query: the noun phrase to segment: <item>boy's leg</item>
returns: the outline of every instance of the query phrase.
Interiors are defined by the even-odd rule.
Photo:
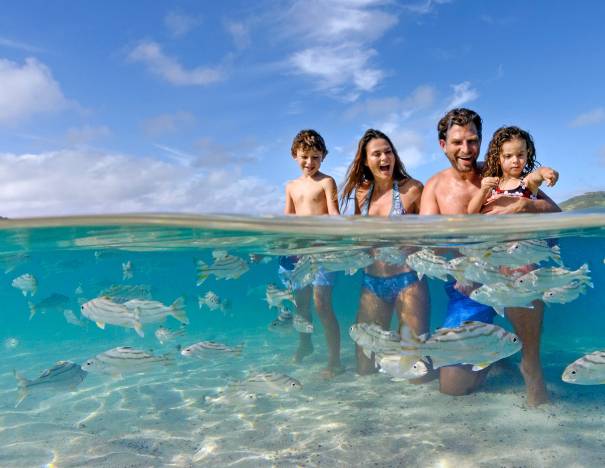
[[[332,307],[332,286],[314,286],[314,302],[316,311],[322,323],[328,349],[328,366],[322,374],[326,378],[331,378],[343,372],[343,370],[340,359],[340,328]]]
[[[506,314],[522,344],[522,357],[520,369],[525,381],[527,390],[527,403],[531,406],[536,406],[548,402],[548,395],[544,381],[540,357],[540,344],[544,307],[543,301],[533,301],[534,309],[520,308],[506,308]]]
[[[359,307],[356,319],[356,323],[377,323],[384,329],[389,329],[393,310],[393,306],[377,297],[377,296],[366,289],[362,287]],[[369,359],[363,352],[361,347],[356,345],[357,372],[360,376],[378,372],[374,364],[374,359]]]
[[[311,305],[312,286],[307,286],[305,288],[294,290],[294,295],[296,303],[296,310],[299,315],[310,322],[312,322],[311,311],[310,309]],[[299,339],[298,348],[293,358],[294,362],[298,363],[302,361],[304,357],[312,353],[313,351],[313,347],[311,339],[311,334],[307,333],[299,333]]]

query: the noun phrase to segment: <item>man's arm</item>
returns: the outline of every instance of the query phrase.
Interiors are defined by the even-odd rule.
[[[437,183],[434,177],[428,181],[423,190],[421,196],[419,214],[422,215],[436,215],[440,214],[440,209],[436,197],[435,192]]]

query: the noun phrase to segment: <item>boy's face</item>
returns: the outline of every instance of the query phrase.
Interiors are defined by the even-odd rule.
[[[303,176],[312,176],[316,174],[319,170],[323,159],[323,155],[320,151],[311,149],[306,150],[299,148],[296,152],[294,159],[298,164],[302,172]]]

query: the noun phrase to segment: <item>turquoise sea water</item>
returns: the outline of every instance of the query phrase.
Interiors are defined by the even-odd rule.
[[[605,462],[605,386],[577,386],[560,381],[565,366],[588,352],[605,349],[605,322],[602,287],[605,279],[605,212],[529,216],[411,217],[401,220],[146,215],[134,216],[65,218],[4,221],[0,228],[0,289],[2,309],[0,335],[3,357],[0,363],[0,466],[416,466],[602,466]],[[594,287],[574,301],[545,307],[542,358],[552,403],[536,408],[527,408],[523,382],[516,368],[518,353],[493,370],[482,388],[472,396],[454,397],[439,394],[437,382],[420,385],[392,381],[382,373],[359,378],[355,373],[354,344],[347,334],[358,309],[361,270],[353,275],[338,274],[332,298],[342,335],[342,360],[347,372],[327,382],[319,376],[326,363],[326,346],[319,320],[314,316],[313,353],[299,365],[292,362],[298,339],[297,332],[276,334],[267,329],[278,313],[263,300],[267,283],[278,283],[278,256],[364,249],[380,246],[457,247],[481,242],[557,238],[565,268],[574,269],[587,262]],[[160,324],[145,325],[143,339],[131,329],[107,324],[103,330],[80,314],[80,305],[114,286],[134,286],[167,306],[182,295],[190,322],[184,335],[161,345],[153,334]],[[46,392],[33,391],[19,406],[15,370],[33,380],[60,359],[81,363],[115,346],[130,346],[173,358],[171,363],[118,377],[89,373],[74,392],[51,388]],[[212,251],[225,250],[248,261],[250,253],[266,256],[236,280],[210,278],[197,287],[196,260],[212,263]],[[305,387],[298,393],[261,394],[249,401],[233,390],[251,374],[276,371],[298,379]],[[176,348],[207,339],[234,346],[244,342],[242,356],[220,354],[196,361],[181,356]],[[442,282],[431,278],[431,331],[441,326],[446,304]],[[198,298],[210,291],[232,304],[224,311],[198,307]],[[10,283],[27,272],[38,280],[35,295],[26,297]],[[63,310],[72,310],[83,326],[67,323]],[[169,316],[164,326],[177,331],[180,324]],[[58,294],[57,305],[45,306],[43,300]],[[132,278],[125,276],[122,264],[131,262]],[[38,309],[30,320],[30,302]],[[505,319],[495,322],[510,329]]]

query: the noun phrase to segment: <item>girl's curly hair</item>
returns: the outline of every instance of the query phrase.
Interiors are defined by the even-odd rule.
[[[503,173],[500,164],[500,157],[503,144],[518,138],[525,141],[527,149],[527,161],[520,177],[524,177],[528,174],[533,171],[536,166],[541,164],[536,159],[536,152],[534,143],[532,137],[527,131],[515,126],[509,126],[497,129],[493,135],[488,147],[482,172],[482,177],[502,177]]]

